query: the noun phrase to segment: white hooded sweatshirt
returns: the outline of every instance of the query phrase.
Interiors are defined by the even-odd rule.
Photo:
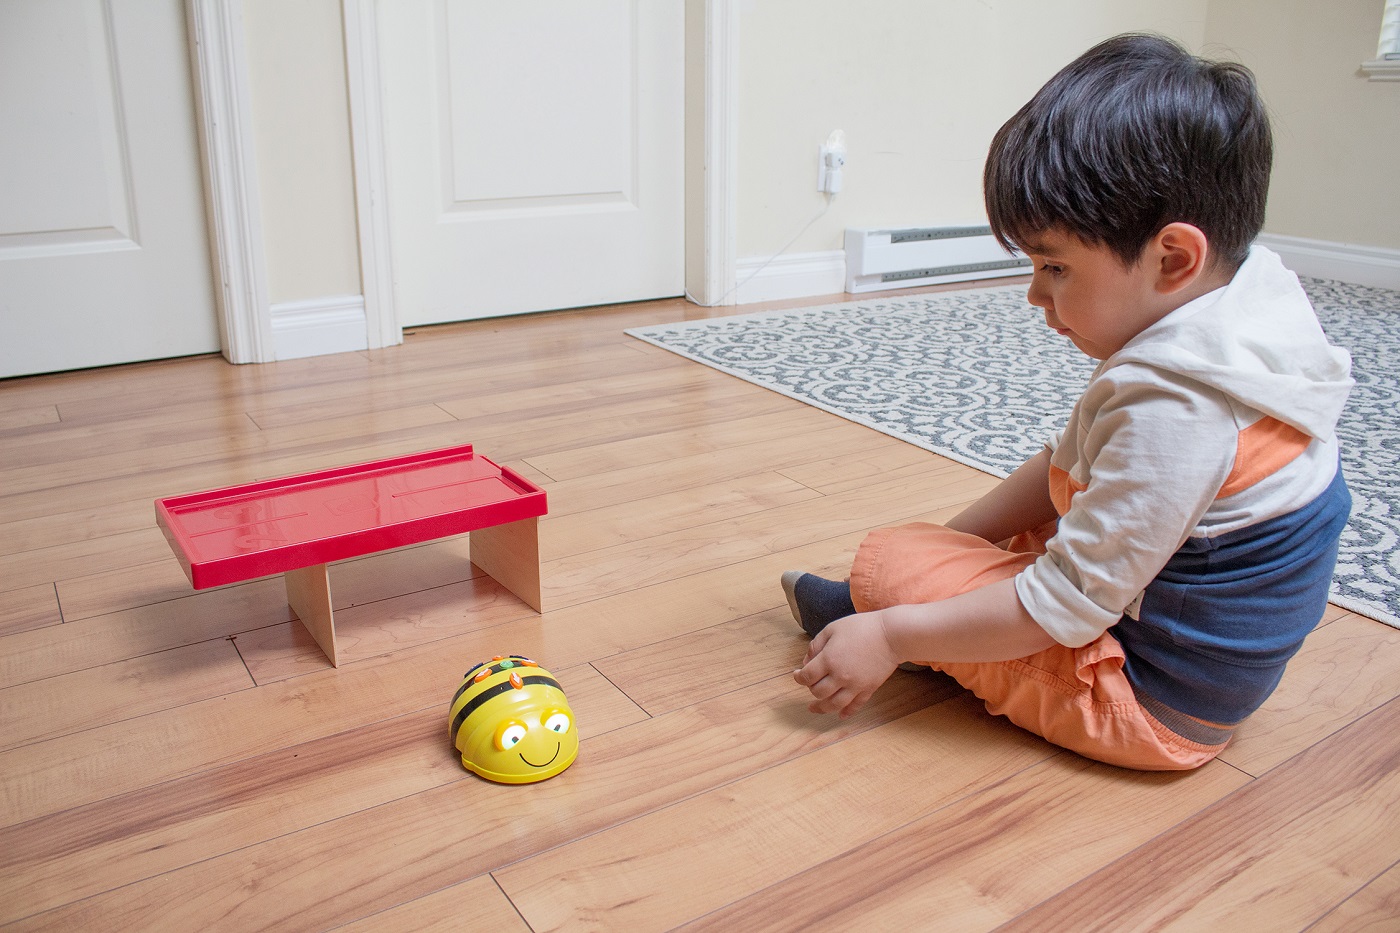
[[[1352,385],[1349,354],[1329,344],[1295,275],[1269,250],[1255,246],[1230,283],[1171,312],[1097,367],[1061,435],[1050,442],[1052,493],[1062,518],[1044,556],[1016,578],[1017,593],[1030,615],[1061,645],[1083,646],[1130,614],[1145,588],[1189,538],[1220,536],[1297,510],[1327,490],[1339,466],[1335,426]]]

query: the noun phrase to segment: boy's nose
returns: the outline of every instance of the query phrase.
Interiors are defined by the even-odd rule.
[[[1052,304],[1049,290],[1043,286],[1039,273],[1034,273],[1027,294],[1027,300],[1031,305],[1050,311]]]

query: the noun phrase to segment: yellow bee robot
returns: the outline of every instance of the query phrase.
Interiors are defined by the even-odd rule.
[[[495,657],[468,670],[450,705],[450,735],[465,768],[491,781],[514,784],[536,782],[555,776],[572,764],[578,754],[579,742],[573,714],[560,685],[549,672],[528,658],[514,655]]]

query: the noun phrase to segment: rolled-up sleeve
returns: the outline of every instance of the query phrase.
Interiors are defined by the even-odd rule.
[[[1139,365],[1125,365],[1100,374],[1090,384],[1054,450],[1052,465],[1069,473],[1074,493],[1044,554],[1016,578],[1016,591],[1027,612],[1058,642],[1074,648],[1089,643],[1113,625],[1191,534],[1229,474],[1237,450],[1239,429],[1231,405],[1222,394],[1176,376]]]

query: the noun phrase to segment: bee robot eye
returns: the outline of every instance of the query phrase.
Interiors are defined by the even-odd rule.
[[[450,736],[466,768],[484,778],[503,783],[532,783],[560,774],[576,759],[579,743],[575,720],[561,686],[549,671],[522,655],[498,656],[466,671],[449,709]]]
[[[505,722],[497,731],[496,747],[500,750],[507,750],[513,747],[526,737],[527,731],[525,726],[517,723]]]

